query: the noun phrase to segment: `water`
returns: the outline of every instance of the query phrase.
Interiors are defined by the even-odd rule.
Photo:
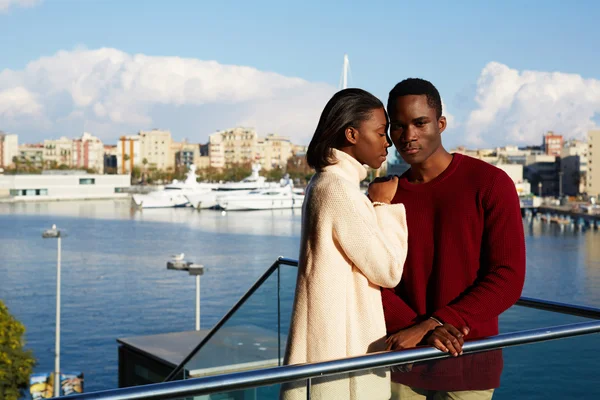
[[[279,255],[297,258],[300,228],[300,212],[288,210],[228,213],[206,210],[199,212],[188,209],[132,210],[128,201],[91,201],[26,204],[0,204],[0,297],[27,329],[26,340],[38,360],[36,373],[53,370],[56,262],[56,240],[41,239],[41,232],[55,224],[69,235],[62,242],[62,306],[61,365],[64,370],[85,372],[86,392],[117,387],[117,338],[190,330],[194,329],[195,280],[186,273],[165,269],[171,254],[184,252],[188,260],[204,264],[207,270],[202,279],[201,325],[203,329],[212,327],[220,318]],[[526,228],[528,270],[524,292],[526,296],[600,307],[600,232],[559,231],[556,227],[536,223]],[[557,377],[565,375],[564,359],[571,359],[568,368],[575,369],[574,376],[583,377],[596,367],[590,346],[597,346],[598,337],[585,338],[506,350],[503,386],[497,393],[497,398],[511,398],[526,391],[520,386],[524,381],[533,393],[557,393],[547,386],[566,387]],[[582,320],[573,317],[522,309],[508,311],[501,319],[503,331],[519,330]],[[535,372],[538,364],[548,368],[551,375]],[[548,360],[557,360],[558,368],[554,373]]]

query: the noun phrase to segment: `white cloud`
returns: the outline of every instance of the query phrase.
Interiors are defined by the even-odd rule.
[[[31,62],[22,70],[5,70],[0,73],[0,114],[15,91],[21,91],[21,97],[28,99],[21,107],[12,108],[3,115],[0,125],[7,125],[15,133],[19,133],[19,125],[11,126],[24,114],[37,115],[41,123],[68,134],[80,134],[84,128],[101,127],[102,132],[92,132],[113,141],[121,134],[154,127],[171,128],[176,136],[183,120],[191,122],[194,127],[187,127],[185,133],[202,134],[220,128],[227,128],[242,124],[255,126],[261,134],[275,132],[289,136],[298,141],[306,142],[312,134],[322,108],[336,89],[332,86],[311,82],[243,66],[223,65],[213,61],[174,57],[158,57],[139,54],[131,55],[115,49],[105,48],[94,50],[80,49],[60,52]],[[187,137],[192,141],[206,138]]]
[[[41,3],[44,0],[0,0],[0,13],[7,12],[9,8],[14,7],[12,6],[21,7],[26,7],[28,8],[33,7]]]
[[[442,100],[442,106],[443,114],[446,118],[447,124],[448,129],[453,129],[459,126],[458,122],[456,120],[455,116],[451,113],[448,110],[447,104]]]
[[[594,119],[600,112],[600,80],[585,79],[579,75],[557,72],[519,71],[497,62],[491,62],[483,69],[478,81],[475,100],[478,107],[470,113],[466,123],[467,139],[470,145],[523,144],[534,144],[541,143],[542,135],[550,130],[568,137],[584,137],[587,131],[595,127]]]
[[[0,90],[0,117],[8,119],[25,116],[39,116],[42,109],[42,107],[37,101],[34,95],[26,89],[22,87],[15,87],[4,90]]]

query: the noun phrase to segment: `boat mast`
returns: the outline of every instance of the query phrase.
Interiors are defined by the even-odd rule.
[[[349,60],[347,54],[345,54],[344,57],[343,67],[342,76],[342,89],[347,89],[348,77]]]

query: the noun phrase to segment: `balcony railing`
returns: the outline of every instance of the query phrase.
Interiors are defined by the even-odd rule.
[[[568,315],[586,318],[590,320],[503,333],[496,336],[466,342],[463,347],[464,355],[454,358],[431,347],[420,347],[403,351],[383,352],[356,357],[309,364],[281,366],[282,357],[285,346],[297,269],[298,261],[280,257],[256,282],[171,373],[163,383],[110,390],[68,397],[74,399],[180,399],[192,396],[208,396],[219,393],[220,398],[278,398],[279,385],[292,382],[306,389],[306,398],[310,399],[311,388],[325,377],[333,379],[346,379],[343,374],[360,372],[385,371],[399,372],[429,362],[443,362],[456,363],[471,357],[477,357],[513,347],[600,333],[600,309],[522,297],[516,306],[549,312],[553,315]],[[234,349],[236,344],[240,346],[239,354],[214,353],[219,348],[216,344],[226,341]],[[254,345],[262,346],[263,352],[245,353],[242,343],[248,341]],[[565,358],[565,364],[573,365],[580,360]],[[232,370],[231,363],[240,372],[224,373],[218,371]],[[269,317],[259,317],[257,311],[261,306],[262,314]],[[256,357],[257,353],[264,354],[258,362]],[[517,325],[527,325],[525,319]],[[567,357],[575,357],[573,353],[567,353]],[[595,387],[597,382],[588,382]],[[453,368],[459,364],[448,364]],[[264,308],[271,305],[272,310]]]

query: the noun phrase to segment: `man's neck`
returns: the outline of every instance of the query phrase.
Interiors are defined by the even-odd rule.
[[[423,163],[411,165],[410,172],[408,177],[410,182],[416,184],[426,183],[431,181],[436,178],[447,169],[451,162],[452,162],[453,156],[440,146],[441,147],[427,159]]]

